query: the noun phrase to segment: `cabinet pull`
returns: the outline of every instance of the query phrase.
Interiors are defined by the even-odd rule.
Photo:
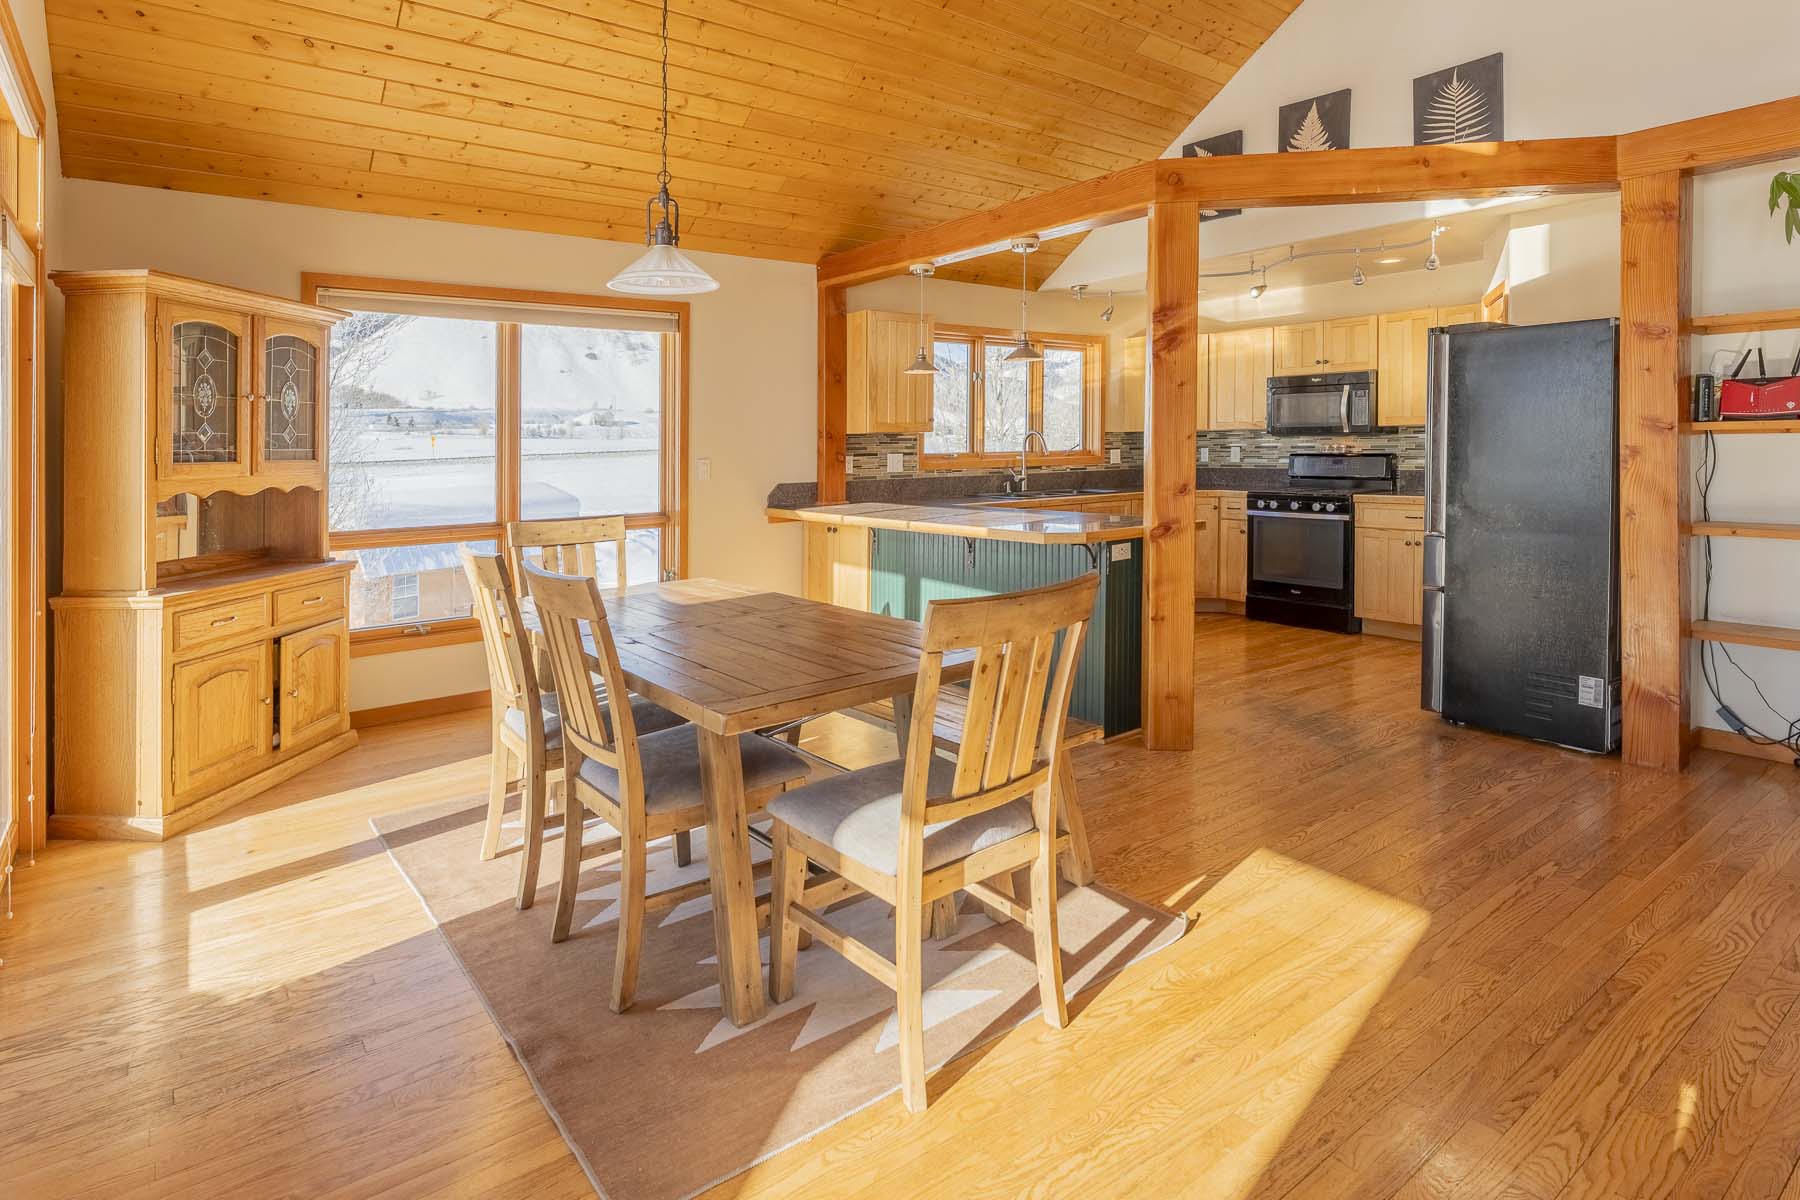
[[[324,603],[326,598],[321,595],[307,598],[302,601],[302,606],[309,606]]]
[[[234,614],[222,618],[218,618],[211,621],[211,626],[215,628],[220,627],[234,623],[238,620],[238,615]]]

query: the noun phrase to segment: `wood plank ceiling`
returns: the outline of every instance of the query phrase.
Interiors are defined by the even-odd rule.
[[[657,165],[659,4],[629,0],[47,0],[63,172],[71,177],[640,243]],[[1157,157],[1300,0],[672,0],[670,164],[688,247],[800,262]],[[959,277],[1017,284],[1017,260],[1008,254],[958,267]],[[1034,281],[1044,279],[1076,239],[1031,257]]]

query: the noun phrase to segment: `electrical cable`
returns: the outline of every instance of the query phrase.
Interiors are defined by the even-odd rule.
[[[1787,717],[1772,703],[1755,678],[1748,673],[1721,642],[1704,642],[1701,647],[1702,677],[1715,704],[1736,723],[1738,733],[1754,744],[1783,747],[1794,755],[1794,766],[1800,769],[1800,719]],[[1762,705],[1779,720],[1786,722],[1787,730],[1784,736],[1771,735],[1746,721],[1723,699],[1718,678],[1719,670],[1717,659],[1720,654],[1751,686]],[[1704,437],[1701,460],[1695,472],[1699,495],[1701,521],[1710,521],[1710,489],[1718,471],[1718,452],[1714,433],[1708,432]],[[1712,536],[1704,538],[1701,620],[1710,619],[1710,605],[1713,571]]]

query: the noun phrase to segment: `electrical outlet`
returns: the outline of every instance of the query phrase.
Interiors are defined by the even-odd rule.
[[[1112,465],[1120,465],[1122,462],[1122,449],[1115,448],[1109,451],[1109,463]]]
[[[696,462],[696,478],[700,481],[708,481],[711,477],[712,470],[710,458],[698,458]]]
[[[1230,447],[1229,454],[1229,461],[1234,464],[1241,463],[1242,459],[1242,447],[1234,444]]]
[[[1200,463],[1205,464],[1210,462],[1210,447],[1206,446],[1201,446],[1199,452],[1199,459]]]
[[[899,474],[905,471],[905,458],[903,453],[887,453],[886,458],[886,469],[888,474]]]

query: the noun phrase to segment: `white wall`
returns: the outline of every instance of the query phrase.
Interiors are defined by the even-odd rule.
[[[1696,315],[1800,307],[1800,243],[1785,245],[1778,221],[1767,212],[1768,182],[1775,170],[1800,171],[1800,159],[1791,163],[1703,177],[1696,182],[1692,305]],[[1713,539],[1712,618],[1800,627],[1800,543],[1763,539]],[[1718,467],[1710,493],[1713,518],[1792,522],[1800,508],[1800,472],[1795,469],[1796,442],[1785,436],[1717,436]],[[1785,735],[1789,718],[1800,718],[1800,654],[1732,645],[1728,654],[1755,679],[1774,706],[1773,712],[1721,652],[1716,657],[1721,695],[1741,717],[1768,734]],[[1692,367],[1700,373],[1718,358],[1728,371],[1746,347],[1762,344],[1771,374],[1787,374],[1800,347],[1800,330],[1695,339]],[[1696,724],[1725,729],[1699,671],[1700,648],[1691,651],[1693,717]],[[1704,585],[1705,543],[1697,539],[1692,546],[1696,596]],[[1696,438],[1692,451],[1698,469],[1703,446]],[[1700,513],[1696,487],[1693,514]]]
[[[1614,134],[1787,97],[1800,89],[1800,5],[1791,0],[1711,0],[1702,8],[1688,0],[1306,0],[1169,146],[1171,156],[1186,142],[1242,128],[1248,154],[1277,151],[1277,110],[1283,104],[1347,87],[1353,89],[1351,139],[1354,147],[1407,145],[1412,143],[1412,80],[1417,76],[1497,52],[1505,53],[1505,133],[1509,140]],[[1446,210],[1441,206],[1407,204],[1254,211],[1203,226],[1202,252],[1210,257],[1397,222]],[[1143,274],[1142,223],[1096,231],[1052,278],[1059,285]]]
[[[54,218],[50,257],[53,269],[147,266],[265,292],[297,298],[303,270],[601,294],[610,275],[641,251],[633,245],[67,179]],[[812,479],[816,472],[816,277],[812,266],[713,254],[695,255],[721,282],[719,292],[692,298],[689,509],[690,573],[792,592],[800,588],[801,548],[796,528],[770,525],[762,513],[767,492],[777,482]],[[476,690],[487,683],[478,646],[360,658],[353,664],[352,704],[359,709]],[[51,395],[59,394],[58,349],[52,343]],[[60,340],[60,312],[52,312],[52,338]],[[702,460],[710,462],[710,478],[700,479]]]

